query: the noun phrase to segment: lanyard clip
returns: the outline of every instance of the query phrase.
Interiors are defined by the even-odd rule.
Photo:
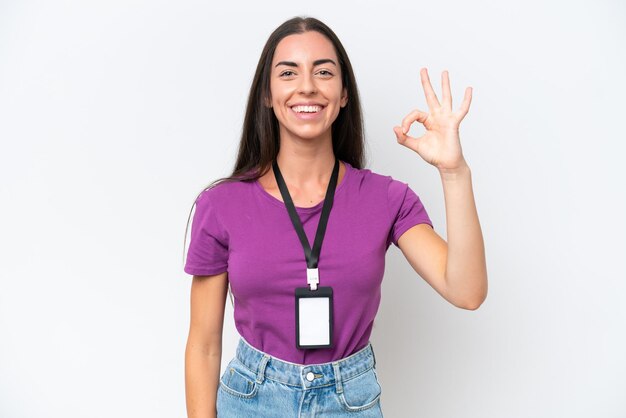
[[[317,290],[317,285],[319,282],[319,273],[318,268],[307,268],[307,282],[309,285],[311,290]]]

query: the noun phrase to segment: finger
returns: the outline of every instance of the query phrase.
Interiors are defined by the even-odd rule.
[[[468,113],[470,104],[471,103],[473,88],[471,87],[467,87],[465,91],[465,93],[463,101],[459,110],[460,115],[461,119]]]
[[[443,107],[451,111],[452,109],[452,103],[451,90],[450,85],[449,74],[446,69],[442,74],[442,103]]]
[[[404,134],[408,133],[409,129],[413,122],[417,121],[423,124],[428,118],[428,113],[416,109],[409,113],[402,121],[401,127]]]
[[[430,110],[440,106],[438,99],[432,87],[428,74],[427,70],[425,67],[420,70],[421,80],[423,86],[427,102]]]
[[[417,151],[417,140],[414,138],[407,135],[402,132],[402,128],[399,126],[395,126],[393,129],[397,139],[397,142],[402,145],[406,147],[415,151]]]

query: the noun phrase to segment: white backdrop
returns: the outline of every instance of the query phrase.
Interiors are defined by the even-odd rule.
[[[527,1],[353,2],[321,1],[304,4],[265,0],[254,5],[231,2],[216,6],[207,1],[0,1],[0,414],[1,418],[64,417],[184,417],[184,349],[188,330],[190,277],[182,271],[183,236],[194,197],[207,183],[229,173],[234,163],[248,90],[263,43],[275,27],[295,14],[321,18],[338,34],[352,60],[363,101],[368,147],[368,168],[408,183],[423,200],[437,230],[445,236],[444,200],[438,173],[411,151],[397,144],[392,129],[413,108],[427,109],[418,68],[427,67],[438,95],[441,90],[441,71],[449,69],[455,110],[467,86],[474,87],[471,109],[461,125],[461,141],[473,174],[475,194],[486,243],[490,294],[478,311],[456,309],[417,276],[394,245],[388,252],[382,302],[372,335],[383,390],[382,405],[386,417],[473,418],[626,417],[626,389],[626,221],[623,114],[626,95],[626,5],[619,1]],[[237,338],[230,299],[227,303],[223,366],[233,354]]]

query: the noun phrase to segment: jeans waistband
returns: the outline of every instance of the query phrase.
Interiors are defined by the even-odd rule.
[[[354,354],[339,360],[326,363],[305,365],[287,362],[268,355],[252,346],[241,336],[236,351],[236,357],[244,366],[257,375],[256,382],[261,383],[266,378],[280,382],[287,385],[299,387],[305,389],[327,386],[336,385],[338,394],[342,392],[342,383],[363,373],[375,367],[376,362],[371,342]]]

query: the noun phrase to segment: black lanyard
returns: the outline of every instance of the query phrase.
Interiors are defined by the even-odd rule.
[[[333,204],[334,196],[338,178],[339,166],[339,160],[335,158],[335,163],[325,196],[323,207],[316,234],[312,251],[309,243],[283,177],[280,171],[276,160],[274,160],[273,165],[274,174],[284,202],[286,206],[295,229],[298,235],[304,250],[307,265],[308,269],[317,269],[320,251],[331,209]]]

